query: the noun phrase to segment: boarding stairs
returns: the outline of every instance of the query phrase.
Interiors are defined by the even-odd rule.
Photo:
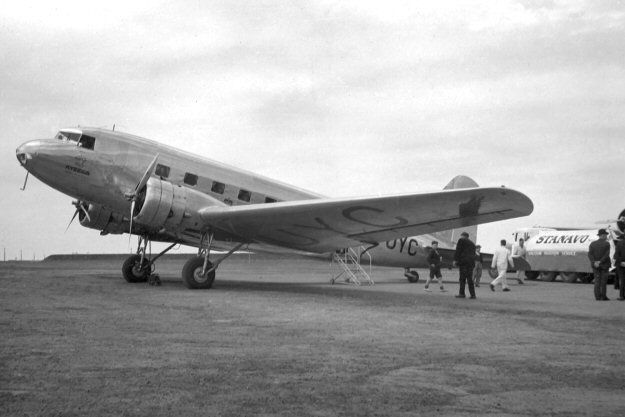
[[[358,286],[363,285],[375,285],[371,277],[371,268],[372,258],[363,246],[355,248],[348,248],[335,252],[332,257],[331,270],[332,275],[331,284],[349,284]],[[368,272],[361,266],[361,260],[363,256],[368,257],[369,263]]]

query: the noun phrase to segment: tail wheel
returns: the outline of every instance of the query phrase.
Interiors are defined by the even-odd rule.
[[[185,285],[191,289],[210,289],[215,279],[215,270],[207,274],[202,274],[204,263],[204,258],[200,257],[195,257],[188,260],[185,264],[182,271],[182,278]],[[212,263],[208,262],[207,265],[207,270],[212,268]]]
[[[575,272],[561,272],[560,275],[563,281],[569,283],[574,283],[576,282],[578,278],[578,274]]]
[[[552,282],[556,279],[557,273],[558,272],[550,271],[541,271],[539,276],[540,280],[547,282]]]
[[[123,263],[122,270],[123,276],[126,281],[130,283],[145,282],[147,281],[147,278],[150,272],[150,268],[148,260],[144,258],[142,263],[140,255],[132,255]]]
[[[417,271],[409,271],[411,270],[404,272],[404,275],[408,280],[411,283],[417,283],[419,280],[419,275]]]
[[[525,271],[525,275],[528,280],[536,280],[539,276],[539,272],[535,271]]]

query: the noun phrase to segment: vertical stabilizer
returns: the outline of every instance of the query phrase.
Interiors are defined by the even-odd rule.
[[[477,225],[473,226],[448,230],[440,232],[434,233],[433,236],[442,243],[445,242],[455,247],[455,246],[462,232],[467,232],[472,241],[476,242],[477,236]],[[444,190],[452,189],[471,188],[478,187],[478,184],[472,179],[466,176],[458,175],[451,180],[444,188]]]

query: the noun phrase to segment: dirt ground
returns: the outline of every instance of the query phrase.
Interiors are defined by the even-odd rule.
[[[227,416],[256,415],[321,416],[368,415],[625,416],[625,302],[616,301],[616,291],[609,289],[611,301],[596,302],[591,285],[531,281],[522,286],[512,283],[510,293],[492,292],[483,283],[475,300],[453,298],[458,289],[457,271],[445,271],[445,292],[424,292],[423,283],[409,284],[398,269],[374,269],[375,287],[329,285],[330,269],[326,262],[262,256],[237,256],[221,265],[213,290],[192,292],[184,287],[179,277],[183,261],[167,259],[157,265],[164,285],[126,284],[120,276],[121,259],[112,260],[0,263],[0,416],[142,415]]]

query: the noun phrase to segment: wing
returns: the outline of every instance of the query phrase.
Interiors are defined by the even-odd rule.
[[[238,237],[243,241],[263,243],[318,253],[390,240],[401,237],[417,235],[529,215],[533,209],[532,201],[519,191],[503,188],[480,188],[449,190],[431,193],[348,199],[322,199],[228,207],[207,207],[200,210],[200,217],[206,226]]]

